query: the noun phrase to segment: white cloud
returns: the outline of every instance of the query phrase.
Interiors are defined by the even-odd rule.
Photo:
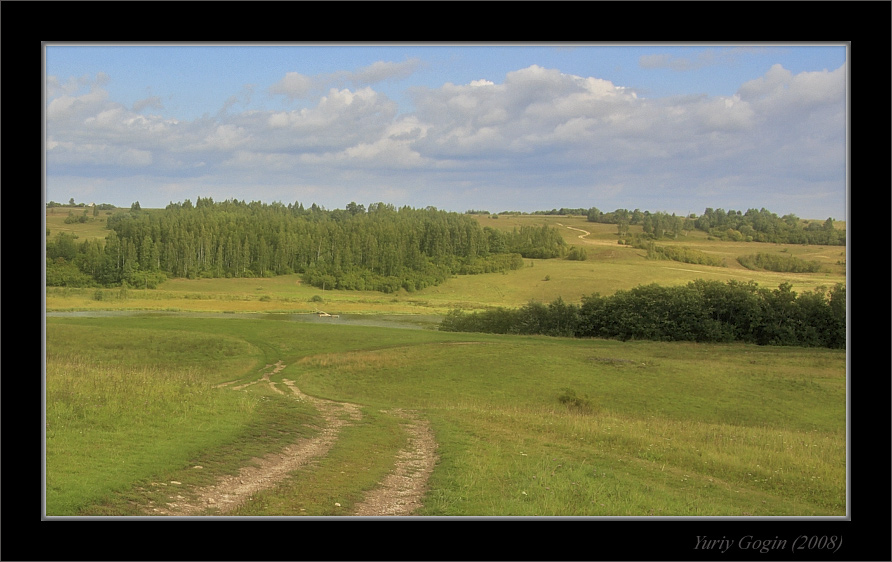
[[[845,159],[845,66],[829,71],[794,74],[777,64],[759,78],[742,84],[735,95],[723,98],[703,95],[640,99],[633,91],[600,78],[577,76],[534,65],[496,77],[481,77],[466,84],[445,83],[435,88],[410,89],[416,112],[401,115],[395,102],[368,85],[357,88],[336,87],[314,93],[320,79],[291,73],[269,89],[291,98],[306,97],[307,106],[287,111],[240,111],[238,101],[250,100],[250,86],[230,98],[221,113],[185,122],[142,113],[145,109],[161,109],[161,99],[149,96],[128,108],[112,100],[102,86],[109,78],[47,79],[47,164],[50,175],[71,177],[97,166],[138,170],[147,183],[208,188],[214,185],[296,184],[323,187],[385,185],[408,192],[426,186],[441,190],[460,185],[470,193],[476,187],[497,186],[504,192],[565,183],[578,197],[645,198],[654,185],[703,198],[703,194],[723,186],[752,192],[752,186],[842,173]],[[351,73],[341,73],[337,80],[379,81],[413,72],[420,62],[378,63]],[[577,203],[561,200],[551,206]],[[645,207],[643,200],[629,205]]]
[[[402,62],[395,62],[379,61],[351,73],[345,73],[344,78],[359,86],[364,85],[369,85],[389,80],[396,80],[408,77],[419,69],[422,65],[421,59],[413,58]]]
[[[372,64],[353,71],[346,71],[308,76],[297,72],[289,72],[278,82],[269,88],[269,92],[274,95],[284,95],[291,99],[309,98],[312,94],[334,87],[338,89],[349,83],[355,88],[368,86],[381,82],[406,78],[423,66],[422,61],[416,57],[402,62],[378,61]]]
[[[151,165],[154,157],[149,151],[98,143],[81,143],[49,141],[46,144],[47,162],[56,165],[97,166],[133,167],[141,168]]]
[[[284,78],[269,88],[270,94],[281,94],[293,99],[296,98],[302,98],[309,94],[316,86],[312,78],[296,72],[288,72]]]
[[[227,152],[238,148],[250,142],[251,136],[244,128],[229,124],[225,124],[217,127],[200,142],[188,148],[196,150],[206,150]]]

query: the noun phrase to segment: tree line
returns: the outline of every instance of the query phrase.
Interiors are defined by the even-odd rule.
[[[751,208],[744,212],[740,211],[708,208],[699,217],[694,214],[683,216],[661,212],[621,209],[610,212],[603,212],[596,207],[584,208],[562,208],[545,211],[536,211],[527,214],[540,215],[586,215],[588,222],[617,224],[620,239],[629,236],[629,225],[640,225],[646,237],[653,239],[668,237],[675,238],[689,231],[700,230],[718,239],[738,242],[743,241],[798,244],[846,245],[846,230],[836,229],[832,217],[822,221],[802,221],[793,213],[780,217],[764,208],[758,210]],[[524,214],[517,211],[504,211],[499,214]],[[467,213],[488,214],[488,211],[469,211]]]
[[[481,226],[473,217],[430,207],[419,209],[376,203],[367,207],[352,202],[343,209],[328,210],[316,205],[249,202],[234,200],[215,202],[210,198],[198,198],[194,206],[190,200],[169,204],[164,210],[143,210],[136,201],[129,211],[107,217],[107,227],[111,231],[104,240],[78,241],[75,235],[62,233],[47,241],[47,285],[110,286],[122,284],[151,287],[167,277],[266,277],[299,272],[309,284],[326,288],[395,291],[401,288],[412,291],[441,283],[451,275],[503,271],[523,267],[522,258],[545,258],[564,257],[568,247],[556,229],[546,226],[539,227],[525,226],[509,232]]]
[[[683,286],[666,287],[652,284],[619,291],[608,298],[595,294],[583,298],[580,305],[568,303],[559,298],[548,304],[532,302],[518,309],[497,308],[471,313],[455,310],[450,311],[440,325],[439,330],[514,334],[533,334],[566,337],[630,340],[683,341],[724,343],[730,342],[813,347],[844,348],[846,343],[846,286],[838,284],[829,290],[822,288],[797,294],[789,283],[783,283],[775,290],[760,287],[754,282],[696,280]]]
[[[617,224],[620,237],[628,235],[628,225],[641,225],[644,233],[652,238],[675,237],[688,231],[699,230],[722,240],[799,244],[846,245],[846,231],[837,229],[832,218],[828,218],[824,221],[802,221],[794,214],[788,214],[781,217],[765,209],[750,209],[745,212],[708,208],[698,217],[692,214],[685,217],[660,212],[654,213],[647,211],[621,209],[605,214],[593,206],[585,213],[589,222]]]

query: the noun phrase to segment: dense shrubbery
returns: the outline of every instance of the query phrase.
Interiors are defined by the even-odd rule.
[[[624,241],[636,248],[647,250],[647,259],[662,260],[669,260],[687,263],[720,267],[726,267],[725,259],[718,257],[709,255],[704,252],[683,246],[658,246],[652,241],[644,239],[636,236]]]
[[[587,260],[588,256],[586,249],[582,247],[578,246],[572,246],[566,256],[566,260],[577,261],[583,261]]]
[[[606,297],[596,294],[584,298],[581,305],[567,304],[560,298],[547,305],[534,301],[519,309],[498,308],[476,313],[465,313],[459,310],[450,311],[440,325],[440,330],[520,334],[537,334],[568,337],[594,337],[625,340],[695,341],[700,342],[743,342],[764,345],[789,345],[815,347],[844,348],[846,341],[846,306],[845,285],[839,284],[829,291],[819,289],[797,295],[786,282],[774,290],[760,288],[755,282],[741,283],[697,280],[684,286],[665,287],[654,284],[641,286]]]
[[[524,264],[522,257],[519,253],[508,253],[506,254],[495,254],[485,257],[478,258],[474,260],[459,266],[456,272],[463,275],[470,274],[477,274],[497,272],[520,269]]]
[[[540,227],[522,226],[519,230],[516,228],[505,236],[505,243],[509,251],[520,254],[523,258],[542,259],[560,258],[566,254],[568,246],[561,235],[556,229],[544,225]]]
[[[738,257],[738,262],[748,269],[757,270],[761,269],[777,272],[810,273],[817,272],[821,270],[820,262],[804,260],[791,256],[780,256],[775,254],[761,253],[751,255]]]

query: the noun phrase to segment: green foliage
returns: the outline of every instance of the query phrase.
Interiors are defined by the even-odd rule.
[[[507,244],[510,251],[520,254],[523,258],[542,259],[560,258],[564,256],[567,250],[567,245],[559,231],[546,225],[540,227],[524,226],[515,229],[507,235]]]
[[[679,262],[718,267],[726,267],[727,265],[723,258],[712,256],[701,251],[682,246],[659,246],[650,241],[644,241],[640,237],[636,237],[632,242],[632,246],[638,248],[647,250],[647,259],[654,259],[659,260],[666,259]]]
[[[65,224],[86,223],[88,219],[85,213],[81,215],[76,216],[70,211],[69,214],[64,221]]]
[[[556,230],[546,226],[509,233],[481,227],[474,217],[430,208],[421,209],[399,208],[379,203],[367,207],[351,203],[343,210],[328,211],[315,205],[310,207],[229,200],[215,203],[211,198],[199,198],[194,206],[189,199],[158,211],[143,211],[136,201],[129,212],[109,217],[105,226],[112,231],[99,251],[98,262],[81,269],[103,285],[114,285],[126,281],[137,286],[147,272],[160,272],[169,277],[193,278],[273,276],[300,272],[308,284],[328,289],[373,290],[390,293],[402,290],[412,292],[442,283],[452,275],[506,271],[522,267],[522,257],[561,257],[565,243]],[[59,241],[57,246],[69,262],[75,257]]]
[[[585,414],[593,414],[599,412],[600,408],[598,403],[587,395],[577,395],[575,389],[571,388],[564,388],[558,397],[558,401],[572,411]]]
[[[738,262],[746,268],[754,270],[765,270],[777,272],[808,273],[820,272],[821,268],[821,264],[815,261],[802,260],[793,256],[780,256],[775,254],[763,253],[759,253],[751,255],[743,256],[738,257]]]
[[[522,268],[524,264],[522,256],[518,253],[505,253],[501,254],[494,254],[484,257],[475,259],[471,262],[460,265],[457,270],[457,274],[478,274],[509,271]]]
[[[767,345],[843,348],[846,342],[845,287],[839,284],[827,294],[823,289],[798,296],[786,282],[774,290],[762,289],[755,282],[746,283],[697,280],[685,286],[665,287],[654,284],[641,286],[606,297],[595,294],[584,298],[581,305],[568,304],[559,298],[548,305],[534,302],[514,311],[502,308],[473,313],[452,310],[440,325],[440,330],[544,335],[567,337],[593,337],[628,340],[719,342],[743,342]]]
[[[804,244],[845,245],[846,235],[845,231],[836,229],[831,218],[821,224],[816,222],[809,225],[801,224],[799,218],[792,214],[779,217],[763,208],[759,210],[750,209],[745,212],[729,210],[707,208],[704,213],[695,222],[696,228],[722,240]]]
[[[93,278],[85,274],[73,263],[68,262],[63,258],[59,257],[54,260],[47,258],[46,263],[46,280],[47,286],[68,287],[90,287],[96,285]]]
[[[588,257],[586,249],[582,247],[578,246],[573,246],[568,253],[566,259],[576,261],[585,261]]]
[[[781,217],[765,209],[750,209],[743,213],[739,211],[708,208],[698,217],[680,217],[659,212],[655,213],[618,209],[614,212],[604,213],[593,207],[587,213],[588,222],[615,224],[619,226],[618,234],[622,237],[628,235],[628,224],[641,225],[644,233],[656,239],[664,237],[676,237],[694,229],[703,231],[718,239],[733,241],[751,241],[776,243],[846,245],[846,232],[835,227],[831,217],[822,223],[816,222],[806,225],[801,224],[798,218],[792,214]]]

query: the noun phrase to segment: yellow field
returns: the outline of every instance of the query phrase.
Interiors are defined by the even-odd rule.
[[[66,207],[46,208],[46,228],[50,230],[50,237],[54,238],[58,233],[63,232],[76,234],[81,241],[96,238],[105,239],[110,232],[106,227],[106,220],[111,214],[130,211],[127,209],[117,209],[109,211],[99,211],[98,216],[93,216],[92,208]],[[71,212],[74,217],[78,218],[83,215],[86,209],[87,222],[83,223],[75,222],[68,225],[64,222]]]
[[[753,281],[764,287],[773,288],[784,282],[790,282],[794,291],[801,292],[846,281],[846,247],[711,241],[705,233],[697,231],[670,241],[658,241],[658,245],[681,245],[726,259],[727,267],[715,267],[670,261],[647,260],[645,251],[618,244],[615,225],[590,223],[583,217],[547,216],[501,216],[496,219],[478,215],[480,225],[507,230],[524,225],[549,225],[559,229],[569,244],[586,248],[589,258],[585,261],[525,259],[525,267],[512,272],[456,276],[441,285],[410,293],[403,290],[393,294],[367,291],[322,290],[302,283],[298,274],[272,278],[169,280],[155,290],[83,289],[47,288],[46,310],[173,310],[211,312],[275,312],[310,313],[320,309],[330,313],[444,314],[452,308],[478,309],[495,306],[518,307],[531,301],[550,302],[559,297],[577,304],[584,296],[599,292],[603,297],[644,284],[683,285],[695,279]],[[744,268],[736,261],[736,257],[761,252],[777,253],[820,262],[827,272],[801,274],[752,271]],[[67,229],[82,238],[107,236],[103,212],[99,221],[64,225],[68,208],[55,208],[55,214],[47,213],[47,224],[52,234]]]

